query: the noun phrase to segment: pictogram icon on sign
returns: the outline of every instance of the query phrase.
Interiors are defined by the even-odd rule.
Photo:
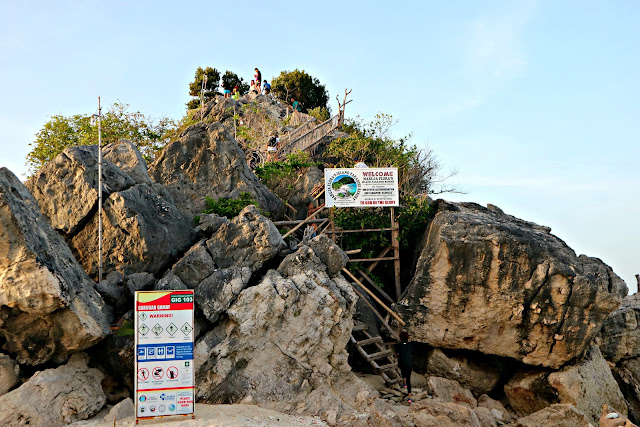
[[[159,367],[155,367],[153,370],[152,374],[154,379],[159,380],[162,378],[164,373],[163,368]]]
[[[149,332],[149,328],[145,325],[147,324],[142,324],[139,328],[138,330],[141,335],[144,336]]]
[[[138,370],[138,379],[141,381],[146,381],[149,377],[149,372],[146,368],[142,368]]]
[[[139,316],[140,320],[143,321],[147,319],[148,317],[148,315],[144,312],[142,312]]]
[[[187,323],[186,323],[181,327],[181,331],[186,335],[184,336],[189,335],[189,333],[194,329]]]
[[[158,324],[157,324],[152,328],[152,332],[157,336],[159,336],[163,330],[163,328]]]
[[[167,377],[170,379],[177,379],[178,375],[178,370],[177,368],[172,366],[173,367],[171,367],[167,369]]]
[[[172,323],[168,325],[166,329],[170,336],[173,336],[178,330],[177,326],[174,324]]]

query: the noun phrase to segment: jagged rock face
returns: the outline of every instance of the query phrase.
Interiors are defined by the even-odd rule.
[[[24,425],[45,426],[59,426],[86,419],[96,414],[106,404],[106,398],[100,384],[104,376],[98,369],[87,367],[87,355],[77,354],[72,357],[67,364],[54,369],[49,369],[36,373],[24,384],[18,388],[0,397],[0,405],[3,409],[0,413],[0,424],[4,426],[20,426]]]
[[[616,309],[627,292],[625,283],[602,261],[582,255],[578,257],[564,242],[549,233],[549,229],[504,214],[498,209],[490,210],[472,203],[454,204],[438,200],[438,212],[428,228],[424,246],[406,296],[397,307],[408,324],[409,333],[414,340],[442,348],[465,349],[514,358],[528,364],[557,368],[582,353],[599,331],[606,316]]]
[[[627,415],[627,405],[606,361],[600,352],[597,346],[591,346],[584,358],[574,365],[570,365],[556,372],[536,371],[529,373],[521,373],[517,375],[505,385],[505,393],[511,407],[521,415],[528,415],[554,403],[572,404],[580,411],[584,413],[593,424],[597,426],[602,407],[606,404],[623,414]]]
[[[626,297],[619,308],[615,311],[606,319],[602,328],[600,348],[605,358],[613,362],[617,362],[622,359],[634,358],[640,356],[640,293]]]
[[[592,426],[585,415],[571,404],[553,404],[526,417],[518,419],[514,426],[519,427],[542,427],[546,426],[551,427],[588,427]]]
[[[221,268],[238,267],[247,267],[254,271],[260,269],[266,261],[288,248],[279,232],[272,222],[260,214],[255,206],[249,205],[228,223],[223,223],[206,243],[208,249],[216,265]]]
[[[236,402],[250,395],[253,402],[280,402],[293,400],[331,382],[332,376],[349,372],[346,348],[353,323],[352,318],[357,298],[348,283],[340,277],[330,279],[326,273],[326,268],[308,246],[302,246],[298,251],[287,256],[277,270],[269,270],[259,284],[244,290],[227,311],[228,319],[199,340],[195,348],[197,399],[206,402]]]
[[[640,358],[634,358],[621,361],[613,370],[614,375],[629,406],[629,418],[637,424],[640,423]]]
[[[74,258],[66,243],[53,229],[39,211],[37,204],[25,186],[7,168],[0,168],[0,333],[6,341],[3,348],[16,356],[19,363],[40,364],[49,361],[62,362],[72,353],[87,348],[107,335],[111,316],[100,295],[94,290],[92,282]]]
[[[259,204],[261,209],[269,211],[275,219],[283,213],[283,203],[260,182],[247,165],[244,154],[233,138],[220,123],[208,124],[201,122],[184,131],[178,140],[166,146],[162,154],[150,167],[150,175],[154,181],[163,185],[168,189],[178,207],[185,212],[193,216],[199,215],[205,208],[205,197],[220,198],[236,198],[243,192],[248,192]]]
[[[125,274],[145,271],[154,274],[166,267],[174,258],[188,248],[193,241],[193,231],[188,218],[176,208],[168,192],[158,184],[151,184],[139,152],[131,143],[123,143],[108,146],[103,161],[103,263],[105,272],[117,270]],[[34,195],[44,214],[48,216],[53,226],[66,237],[78,260],[91,277],[98,276],[98,183],[97,146],[77,146],[66,149],[52,161],[43,166],[27,184]],[[108,159],[113,158],[117,165]]]

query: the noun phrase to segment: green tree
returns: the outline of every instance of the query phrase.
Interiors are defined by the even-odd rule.
[[[130,105],[116,102],[103,114],[101,126],[102,130],[102,146],[122,140],[127,140],[135,144],[147,161],[152,161],[168,142],[167,136],[170,130],[176,127],[174,121],[165,117],[155,121],[139,112],[132,112],[128,110]],[[67,117],[60,115],[55,115],[37,132],[35,141],[29,144],[31,149],[27,156],[27,164],[30,174],[34,173],[45,163],[53,159],[67,147],[78,145],[98,145],[98,123],[91,124],[91,115],[75,115]]]
[[[233,88],[237,85],[240,91],[240,95],[245,94],[249,91],[249,85],[240,77],[236,74],[228,70],[227,70],[222,77],[222,81],[227,84],[229,89],[233,92]]]
[[[293,71],[282,71],[279,76],[273,79],[271,83],[273,93],[279,98],[289,102],[292,97],[296,100],[302,103],[303,110],[309,110],[318,107],[324,107],[330,110],[328,104],[329,96],[325,86],[321,84],[317,78],[307,74],[304,70],[300,71],[297,69]]]
[[[194,109],[200,107],[200,98],[202,89],[203,81],[206,75],[206,82],[204,88],[204,99],[205,103],[214,98],[217,93],[220,79],[220,73],[216,68],[206,67],[204,70],[202,67],[198,67],[195,73],[194,81],[189,84],[189,96],[196,97],[187,103],[187,109]]]

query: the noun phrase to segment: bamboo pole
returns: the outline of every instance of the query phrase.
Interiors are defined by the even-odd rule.
[[[303,221],[288,232],[284,235],[283,234],[283,239],[289,236],[305,224],[307,223],[307,220],[310,220],[320,212],[326,208],[323,204],[318,210],[313,213]]]
[[[392,239],[391,243],[394,251],[394,268],[395,284],[396,296],[398,302],[401,297],[402,289],[401,291],[400,270],[400,251],[399,232],[398,225],[395,219],[395,211],[394,207],[391,207],[391,228],[395,230],[392,231]]]
[[[387,329],[397,341],[400,341],[399,336],[384,319],[372,304],[354,287],[353,288],[354,291],[362,301],[364,301],[367,306],[369,306],[374,314],[381,322]]]
[[[365,286],[350,272],[345,268],[341,269],[353,280],[368,294],[379,304],[399,322],[403,327],[406,323],[392,310],[386,305],[374,294]]]

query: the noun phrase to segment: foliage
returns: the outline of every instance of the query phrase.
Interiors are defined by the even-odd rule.
[[[194,81],[189,84],[189,95],[196,98],[191,100],[187,104],[187,108],[190,109],[199,108],[201,102],[200,98],[201,94],[203,81],[206,75],[206,81],[204,89],[204,101],[205,103],[214,98],[217,92],[218,86],[220,79],[220,73],[216,68],[206,67],[204,70],[202,67],[198,67],[195,73]]]
[[[266,186],[283,200],[289,200],[294,192],[293,185],[303,174],[308,168],[317,166],[320,164],[312,161],[307,153],[297,151],[297,152],[286,155],[285,160],[268,162],[256,168],[254,172],[258,176],[262,183]]]
[[[129,105],[116,102],[104,113],[101,121],[102,141],[103,146],[110,143],[115,143],[121,140],[127,140],[133,143],[141,152],[147,161],[152,161],[168,142],[169,132],[176,127],[174,120],[164,117],[157,121],[139,112],[128,111]],[[91,115],[78,115],[65,117],[61,115],[53,116],[36,135],[35,141],[29,144],[32,148],[26,157],[30,175],[34,173],[45,163],[51,160],[68,147],[78,145],[98,145],[98,123],[91,124]]]
[[[357,160],[363,162],[370,167],[397,167],[399,172],[399,185],[402,192],[409,195],[415,195],[429,191],[431,186],[435,179],[439,166],[431,150],[419,150],[416,145],[409,144],[410,135],[395,140],[390,137],[390,129],[396,123],[391,115],[378,114],[371,123],[363,123],[358,120],[349,120],[343,127],[343,131],[350,133],[348,137],[332,141],[325,152],[325,156],[337,160],[337,167],[352,167]]]
[[[277,98],[284,99],[288,103],[292,97],[301,103],[303,108],[308,110],[320,107],[329,108],[327,104],[329,97],[326,89],[317,78],[307,74],[304,70],[300,71],[296,69],[293,71],[282,71],[278,77],[272,79],[271,83],[272,91]]]
[[[243,191],[237,199],[225,198],[214,199],[210,197],[205,197],[205,203],[207,207],[202,213],[209,214],[213,213],[220,216],[224,216],[230,219],[238,215],[242,209],[249,205],[254,205],[259,209],[259,203],[252,199],[251,194]],[[269,214],[261,211],[263,215],[267,216]]]
[[[238,121],[238,125],[236,129],[236,140],[245,152],[257,151],[261,150],[266,142],[268,137],[272,135],[279,129],[280,125],[279,121],[272,120],[263,108],[262,108],[254,101],[242,105],[240,113],[237,117]]]
[[[131,321],[127,320],[126,319],[118,329],[117,328],[116,336],[133,336],[135,333],[134,326]]]
[[[320,123],[324,122],[330,118],[330,114],[327,108],[323,107],[314,107],[316,108],[309,109],[307,113],[308,114],[317,119],[319,123]]]
[[[227,70],[222,77],[222,81],[227,84],[227,86],[233,94],[233,88],[237,85],[240,91],[241,95],[248,93],[249,89],[249,83],[244,82],[243,78],[240,77],[236,74],[228,70]]]

